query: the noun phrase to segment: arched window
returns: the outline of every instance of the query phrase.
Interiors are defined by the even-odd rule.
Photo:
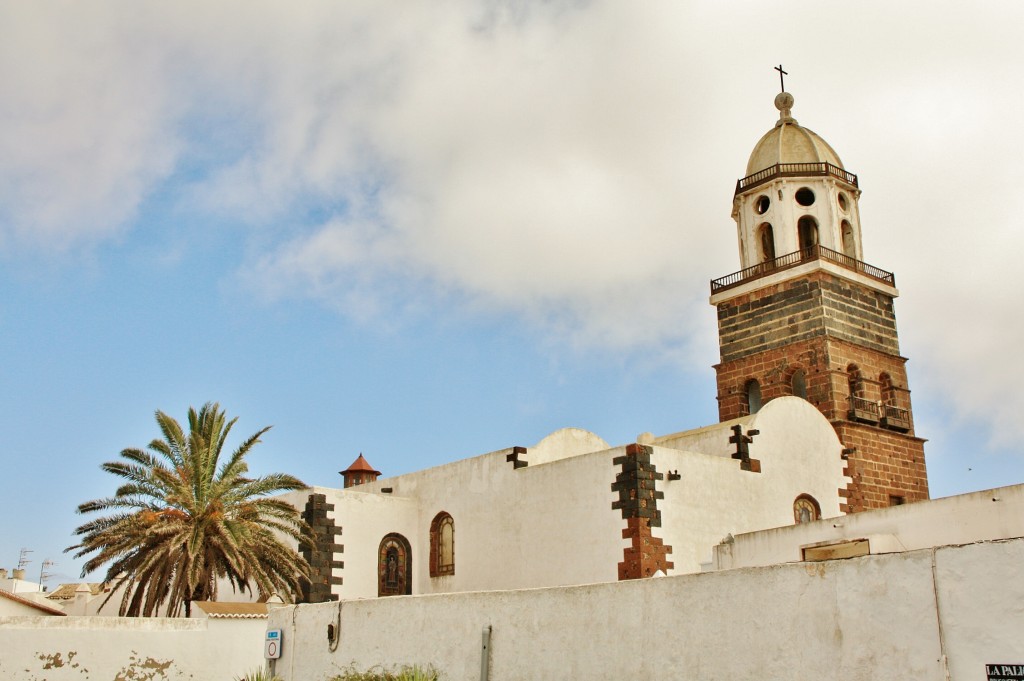
[[[379,546],[378,559],[378,596],[405,595],[411,594],[411,548],[407,539],[399,533],[389,533],[382,540]]]
[[[772,225],[766,222],[761,224],[758,230],[760,248],[761,262],[770,262],[775,259],[775,245]]]
[[[891,376],[887,373],[884,372],[880,374],[879,379],[882,403],[887,406],[896,406],[896,391],[892,381]]]
[[[853,229],[851,223],[844,219],[841,224],[842,249],[844,254],[851,258],[856,258],[856,249],[854,241]]]
[[[806,380],[806,375],[803,369],[797,368],[793,373],[791,379],[792,394],[803,399],[808,399]]]
[[[862,398],[864,394],[863,380],[859,368],[856,364],[850,364],[847,368],[847,373],[850,397],[855,398]]]
[[[804,215],[798,220],[798,230],[799,242],[801,251],[809,251],[818,245],[818,226],[816,220],[812,217]]]
[[[864,381],[861,371],[855,363],[847,366],[847,377],[849,388],[849,400],[850,404],[849,419],[860,422],[875,424],[879,423],[880,413],[878,402],[867,399]]]
[[[429,571],[431,577],[453,575],[455,570],[454,555],[454,522],[452,516],[446,512],[442,511],[436,515],[431,524],[430,533],[430,564]]]
[[[751,379],[745,383],[745,392],[749,414],[753,414],[758,412],[762,406],[762,400],[760,386],[757,380]]]
[[[796,524],[801,524],[815,521],[821,517],[820,505],[813,497],[807,494],[801,494],[794,500],[793,507],[794,520]]]

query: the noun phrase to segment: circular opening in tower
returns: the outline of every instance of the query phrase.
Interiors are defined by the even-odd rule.
[[[802,187],[795,193],[796,202],[802,206],[811,206],[815,200],[815,196],[813,191],[806,187]]]
[[[770,199],[765,195],[761,195],[756,199],[755,204],[755,210],[757,214],[761,215],[765,214],[768,210],[770,206]]]
[[[846,194],[841,191],[838,195],[838,204],[840,208],[844,213],[848,211],[848,200]]]

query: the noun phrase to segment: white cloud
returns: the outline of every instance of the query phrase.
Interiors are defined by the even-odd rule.
[[[1022,335],[1017,254],[1024,251],[1019,204],[1022,95],[1012,87],[1024,50],[1012,32],[1024,9],[1008,3],[933,10],[932,5],[867,2],[852,10],[813,3],[451,2],[180,3],[143,11],[130,4],[8,5],[0,20],[0,234],[10,243],[44,245],[99,241],[132,226],[142,201],[151,191],[173,192],[207,217],[247,224],[261,234],[249,269],[267,296],[311,296],[360,319],[395,319],[440,304],[521,316],[549,334],[621,348],[708,348],[707,280],[738,268],[729,210],[732,184],[745,170],[746,155],[774,118],[775,62],[786,64],[797,119],[829,140],[866,189],[862,202],[867,260],[896,273],[904,294],[897,305],[904,344],[933,396],[940,392],[961,418],[987,420],[1003,442],[1022,436],[1024,364],[1011,361]],[[196,166],[187,186],[166,183],[175,171]]]
[[[0,9],[0,137],[0,240],[20,246],[66,249],[82,241],[118,234],[135,214],[141,200],[171,170],[179,148],[171,125],[176,105],[163,88],[152,85],[163,74],[163,49],[135,37],[136,23],[146,19],[127,6],[118,15],[102,6],[84,8],[74,3],[5,3]],[[124,57],[128,47],[132,52],[130,61]]]

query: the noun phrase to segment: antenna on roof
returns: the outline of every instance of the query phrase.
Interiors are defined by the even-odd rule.
[[[24,568],[27,564],[31,562],[26,555],[33,552],[32,550],[26,548],[22,548],[19,553],[18,568],[19,570]]]
[[[46,591],[46,589],[43,585],[46,580],[53,576],[52,573],[47,572],[47,569],[51,567],[56,563],[49,559],[44,559],[41,565],[39,581],[39,591]]]

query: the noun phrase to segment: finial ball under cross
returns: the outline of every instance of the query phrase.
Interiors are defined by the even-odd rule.
[[[788,75],[788,72],[784,71],[781,64],[773,69],[778,71],[780,75],[780,91],[785,93],[784,80],[784,75]]]

